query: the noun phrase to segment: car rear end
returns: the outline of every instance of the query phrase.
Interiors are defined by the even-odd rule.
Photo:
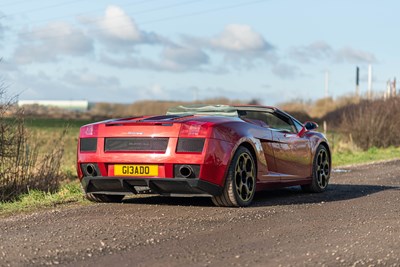
[[[162,116],[158,117],[146,117],[117,120],[83,126],[80,130],[77,167],[78,171],[78,176],[86,193],[97,194],[122,195],[152,192],[164,195],[179,194],[196,194],[216,195],[220,194],[229,157],[219,156],[234,146],[229,142],[216,139],[212,137],[212,130],[216,123],[201,120],[182,118],[171,116]]]

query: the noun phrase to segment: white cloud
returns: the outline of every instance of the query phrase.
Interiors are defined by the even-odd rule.
[[[147,69],[160,70],[160,69],[157,63],[152,60],[139,57],[134,57],[130,55],[128,56],[121,57],[111,56],[107,54],[102,54],[100,58],[100,61],[105,64],[120,68],[141,69]]]
[[[165,47],[162,53],[162,61],[164,66],[173,70],[182,70],[180,71],[188,70],[192,70],[208,63],[209,59],[208,55],[204,52],[202,50],[190,47],[175,46],[171,47]]]
[[[0,71],[8,71],[6,72],[12,71],[16,71],[18,70],[18,66],[9,60],[10,59],[5,58],[1,58],[1,55],[0,58]],[[1,75],[0,73],[0,77],[1,79]]]
[[[101,31],[97,36],[104,44],[108,45],[108,49],[103,52],[101,56],[101,62],[110,65],[122,68],[141,69],[147,69],[157,71],[180,72],[193,71],[206,72],[218,74],[227,73],[230,68],[237,69],[248,69],[253,68],[258,64],[263,64],[266,62],[276,62],[276,55],[272,54],[273,47],[264,39],[262,35],[256,32],[249,25],[232,24],[228,25],[220,34],[215,37],[206,38],[185,36],[177,43],[153,33],[150,34],[139,29],[131,18],[119,7],[112,6],[107,8],[105,17],[99,23],[104,28],[107,23],[107,30]],[[156,55],[160,50],[158,58],[153,57],[141,56],[139,46],[147,43],[157,44],[158,46],[152,48]],[[214,64],[211,64],[211,55],[215,60]],[[119,28],[111,23],[121,24]],[[112,32],[115,28],[117,32]]]
[[[103,19],[99,21],[99,27],[108,35],[113,38],[130,41],[137,42],[141,41],[143,37],[140,31],[135,23],[132,18],[131,18],[120,8],[116,6],[108,6],[105,12],[105,15]]]
[[[305,46],[292,47],[289,52],[289,56],[298,62],[303,63],[311,63],[317,60],[330,60],[334,62],[341,63],[371,63],[378,62],[374,54],[358,49],[350,47],[346,47],[339,49],[333,49],[330,45],[323,41],[318,41]]]
[[[105,76],[93,73],[88,70],[81,70],[69,71],[60,77],[56,77],[52,74],[45,73],[40,71],[35,74],[29,74],[22,72],[15,72],[8,75],[4,80],[13,85],[8,88],[10,95],[19,95],[19,99],[33,99],[31,100],[44,99],[54,100],[69,99],[73,100],[82,99],[86,99],[95,102],[105,101],[114,102],[131,102],[137,100],[137,92],[133,86],[127,87],[121,86],[119,79],[113,76]]]
[[[295,66],[283,63],[281,63],[274,65],[272,68],[272,73],[273,73],[279,77],[285,79],[292,79],[296,78],[299,74],[300,70]]]
[[[290,49],[289,54],[292,58],[302,63],[309,63],[314,60],[319,60],[331,57],[334,52],[331,46],[325,42],[323,41],[316,41],[316,42],[309,44],[311,45],[304,46],[294,47]]]
[[[141,99],[170,99],[170,95],[168,91],[162,85],[158,84],[154,84],[149,87],[140,89],[138,97]]]
[[[226,26],[224,30],[217,37],[211,38],[210,43],[211,47],[225,51],[234,52],[255,52],[264,51],[272,49],[271,45],[267,43],[263,36],[253,30],[250,26],[246,25],[236,24],[231,24]]]
[[[2,40],[4,38],[5,26],[0,23],[0,40]]]
[[[82,22],[92,23],[94,20],[96,27],[92,32],[93,36],[108,46],[111,51],[116,52],[116,48],[120,49],[124,48],[123,52],[131,52],[136,44],[149,44],[168,43],[168,40],[154,33],[143,31],[139,29],[133,18],[128,15],[123,9],[117,6],[111,5],[106,8],[106,9],[103,17],[95,19],[82,19]]]
[[[120,83],[119,79],[113,76],[107,76],[99,75],[92,73],[87,70],[82,70],[78,72],[72,72],[70,71],[65,74],[62,80],[66,83],[77,86],[87,88],[98,88],[96,89],[105,88],[112,88],[119,87]]]
[[[7,16],[3,13],[0,10],[0,41],[6,39],[4,38],[6,31],[10,31],[10,27],[8,25],[7,27],[6,21],[8,21],[9,20]],[[4,42],[0,42],[0,47],[2,47],[3,43]],[[9,22],[8,24],[10,24]]]
[[[43,27],[33,28],[32,30],[26,31],[20,34],[20,44],[14,52],[14,59],[17,64],[27,64],[41,62],[55,61],[59,60],[61,56],[82,56],[92,52],[93,50],[93,41],[80,29],[64,22],[54,22]]]
[[[219,63],[220,69],[222,65],[227,70],[232,69],[241,70],[245,69],[249,70],[267,63],[275,63],[277,60],[277,56],[274,51],[274,47],[266,41],[264,37],[247,25],[237,24],[230,24],[225,27],[221,33],[213,37],[207,39],[191,38],[186,38],[187,41],[193,44],[197,44],[214,52],[217,57],[212,58],[218,58],[218,52],[222,57],[222,61]]]
[[[358,50],[350,47],[345,47],[341,49],[336,53],[336,58],[339,62],[360,63],[373,63],[377,62],[377,60],[374,54],[362,50]]]
[[[205,52],[197,48],[178,46],[165,46],[157,60],[130,55],[122,57],[117,57],[103,54],[101,60],[104,63],[121,68],[141,69],[145,69],[157,71],[179,72],[196,71],[206,71],[203,67],[209,63],[209,57]]]

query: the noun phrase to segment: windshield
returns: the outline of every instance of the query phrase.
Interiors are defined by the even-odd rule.
[[[219,116],[238,117],[238,113],[237,109],[231,106],[225,105],[194,105],[186,106],[180,105],[182,106],[179,106],[168,109],[166,115],[200,115],[215,116]]]

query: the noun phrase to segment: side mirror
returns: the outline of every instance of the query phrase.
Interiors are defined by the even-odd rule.
[[[308,131],[313,130],[318,128],[318,124],[314,122],[310,121],[308,121],[304,123],[304,126]]]

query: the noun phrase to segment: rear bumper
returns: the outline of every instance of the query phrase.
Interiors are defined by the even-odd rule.
[[[195,178],[137,178],[115,177],[85,177],[80,181],[86,193],[103,194],[119,195],[136,194],[146,192],[147,189],[154,193],[162,195],[181,194],[210,195],[219,195],[223,192],[220,186]]]

